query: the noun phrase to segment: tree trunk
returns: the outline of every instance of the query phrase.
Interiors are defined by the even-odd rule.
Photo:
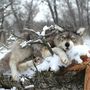
[[[76,29],[77,25],[75,15],[74,11],[70,2],[68,1],[70,0],[65,0],[67,4],[70,16],[71,16],[73,23],[74,24],[72,24],[74,29]]]

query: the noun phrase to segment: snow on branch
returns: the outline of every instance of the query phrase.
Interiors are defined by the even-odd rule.
[[[8,46],[7,46],[3,43],[0,42],[0,43],[4,48],[9,49]]]
[[[52,25],[48,27],[49,26],[44,26],[43,28],[43,32],[42,30],[41,35],[45,37],[46,36],[48,36],[54,33],[57,33],[58,31],[61,32],[65,30],[61,27],[55,24],[56,25]],[[50,31],[50,33],[46,34],[47,31]]]
[[[20,44],[21,47],[23,48],[27,46],[29,46],[33,44],[43,44],[42,40],[39,39],[34,41],[33,40],[25,41]]]

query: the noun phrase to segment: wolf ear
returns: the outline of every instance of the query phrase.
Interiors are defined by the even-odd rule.
[[[75,32],[81,36],[83,35],[86,29],[83,27],[80,28]]]

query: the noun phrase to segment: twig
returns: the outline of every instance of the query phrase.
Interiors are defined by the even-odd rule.
[[[3,46],[7,49],[9,49],[8,46],[7,46],[3,43],[0,42],[1,45]]]
[[[23,38],[19,36],[18,36],[12,32],[11,33],[13,36],[18,38],[19,39],[24,40],[24,38]]]
[[[42,38],[43,44],[47,47],[53,57],[53,55],[54,53],[51,48],[48,44],[44,38]]]

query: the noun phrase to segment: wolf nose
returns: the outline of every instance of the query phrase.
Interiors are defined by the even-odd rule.
[[[71,45],[67,42],[66,41],[65,45],[67,48]]]

